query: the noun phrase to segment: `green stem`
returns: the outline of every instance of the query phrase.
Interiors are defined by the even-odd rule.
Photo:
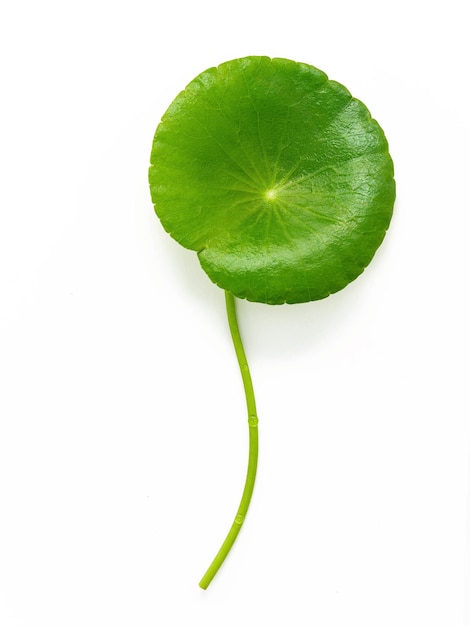
[[[240,531],[249,507],[255,482],[258,456],[258,422],[255,399],[251,377],[237,322],[234,296],[226,290],[225,294],[227,315],[231,334],[243,381],[247,406],[249,430],[249,453],[247,474],[244,489],[238,510],[233,523],[226,538],[211,564],[202,578],[199,585],[202,589],[206,589],[218,571],[231,549]]]

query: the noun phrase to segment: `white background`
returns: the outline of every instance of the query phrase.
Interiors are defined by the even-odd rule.
[[[468,27],[464,1],[326,2],[195,2],[6,0],[0,11],[0,619],[1,626],[204,625],[264,624],[394,626],[461,626],[470,622],[468,522],[470,461],[468,287],[469,261],[469,139]],[[223,296],[199,268],[196,256],[167,238],[154,215],[147,188],[147,167],[152,137],[161,116],[175,95],[200,71],[229,59],[252,54],[286,57],[316,65],[366,103],[386,132],[396,169],[398,199],[390,232],[370,267],[355,283],[323,302],[277,307],[240,302],[239,316],[257,394],[261,441],[258,479],[250,512],[233,552],[207,592],[197,585],[230,525],[238,505],[246,470],[247,434],[243,393],[225,319]]]

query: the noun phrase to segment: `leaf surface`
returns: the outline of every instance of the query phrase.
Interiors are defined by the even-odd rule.
[[[364,105],[350,94],[348,90],[314,67],[285,59],[262,57],[247,57],[227,62],[200,74],[177,96],[164,115],[154,137],[149,174],[151,193],[156,212],[166,230],[184,247],[197,251],[202,268],[217,285],[241,298],[273,304],[304,302],[323,298],[341,289],[358,276],[368,264],[382,241],[391,218],[395,196],[393,165],[383,131]]]

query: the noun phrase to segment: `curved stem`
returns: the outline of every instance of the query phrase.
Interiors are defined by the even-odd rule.
[[[245,484],[237,514],[224,542],[198,585],[206,590],[227,556],[237,537],[246,516],[252,496],[256,475],[258,455],[258,422],[255,399],[251,377],[237,322],[234,296],[226,290],[225,294],[227,315],[232,338],[242,377],[245,393],[248,413],[249,435],[249,453],[247,474]]]

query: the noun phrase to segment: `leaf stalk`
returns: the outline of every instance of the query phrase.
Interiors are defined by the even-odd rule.
[[[221,547],[199,583],[201,589],[206,589],[214,578],[230,551],[240,531],[248,511],[254,487],[256,477],[258,457],[258,420],[253,386],[250,372],[239,330],[236,312],[235,298],[230,292],[225,291],[226,310],[232,339],[241,373],[245,394],[248,414],[249,436],[249,445],[248,466],[245,484],[240,503],[233,523]]]

